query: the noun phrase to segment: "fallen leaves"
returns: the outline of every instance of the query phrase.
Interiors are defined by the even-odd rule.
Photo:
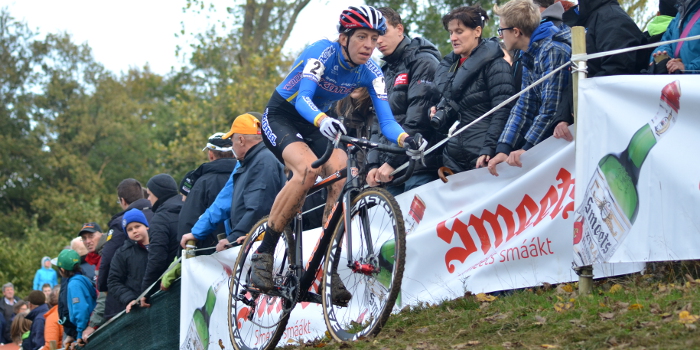
[[[599,313],[599,315],[602,320],[606,320],[613,319],[615,317],[615,313],[611,312],[607,313]]]
[[[625,289],[619,284],[615,284],[610,288],[609,292],[612,294],[614,294],[622,291]]]
[[[554,307],[555,311],[559,312],[563,312],[567,310],[572,309],[574,305],[573,302],[569,302],[561,303],[563,302],[558,302],[554,304]]]
[[[689,311],[684,310],[679,313],[679,322],[688,324],[691,323],[695,323],[699,318],[699,316],[695,315],[691,315]]]
[[[535,324],[536,325],[544,325],[546,322],[546,318],[542,317],[538,315],[537,315],[534,317],[536,321]]]
[[[641,310],[643,309],[643,305],[639,304],[633,304],[628,306],[628,310]]]
[[[547,349],[551,349],[558,348],[558,346],[556,345],[546,344],[542,344],[541,347]]]
[[[476,296],[477,301],[482,302],[491,302],[497,299],[497,297],[483,293],[478,293]]]
[[[494,323],[500,320],[506,319],[510,317],[510,312],[506,313],[497,313],[495,314],[484,318],[484,321],[486,321],[490,323]]]

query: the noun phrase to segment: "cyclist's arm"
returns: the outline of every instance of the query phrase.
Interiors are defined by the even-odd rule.
[[[389,102],[385,99],[379,98],[374,90],[374,87],[370,86],[368,88],[375,108],[379,126],[383,135],[389,140],[397,144],[402,147],[403,145],[403,141],[408,135],[396,121],[390,108]]]
[[[325,65],[320,61],[310,57],[305,63],[303,71],[303,77],[299,83],[298,92],[295,103],[296,110],[308,121],[318,127],[320,122],[327,115],[314,104],[313,99],[320,80],[325,70]]]

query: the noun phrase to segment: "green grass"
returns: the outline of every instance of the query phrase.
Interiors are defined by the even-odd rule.
[[[378,336],[347,343],[339,343],[325,339],[309,342],[296,348],[354,349],[542,349],[551,346],[562,349],[700,349],[700,334],[696,327],[700,321],[681,323],[681,315],[700,315],[700,280],[696,280],[698,263],[667,263],[650,266],[656,274],[636,275],[596,282],[593,293],[586,296],[578,296],[576,284],[537,287],[517,291],[489,302],[483,302],[469,292],[463,297],[436,305],[424,305],[405,310],[392,316]]]

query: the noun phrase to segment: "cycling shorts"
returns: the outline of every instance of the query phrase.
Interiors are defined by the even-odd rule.
[[[262,132],[263,140],[268,149],[274,154],[279,161],[285,164],[282,154],[285,148],[290,144],[296,142],[303,142],[307,144],[315,155],[320,158],[324,153],[328,143],[328,139],[322,135],[319,129],[301,116],[293,105],[285,100],[276,90],[270,99],[263,115],[262,126]]]

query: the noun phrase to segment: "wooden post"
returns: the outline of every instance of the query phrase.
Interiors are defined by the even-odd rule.
[[[576,123],[578,119],[578,95],[579,81],[588,77],[585,71],[587,66],[585,60],[582,60],[574,62],[578,68],[577,72],[573,76],[573,94],[574,116],[574,133],[578,139]],[[584,295],[592,293],[593,281],[593,269],[591,265],[586,266],[576,267],[575,270],[579,277],[579,295]],[[572,54],[586,54],[586,49],[585,28],[578,26],[572,28]]]
[[[193,258],[195,255],[194,250],[196,247],[196,241],[194,240],[189,240],[186,242],[185,257],[186,259]]]

